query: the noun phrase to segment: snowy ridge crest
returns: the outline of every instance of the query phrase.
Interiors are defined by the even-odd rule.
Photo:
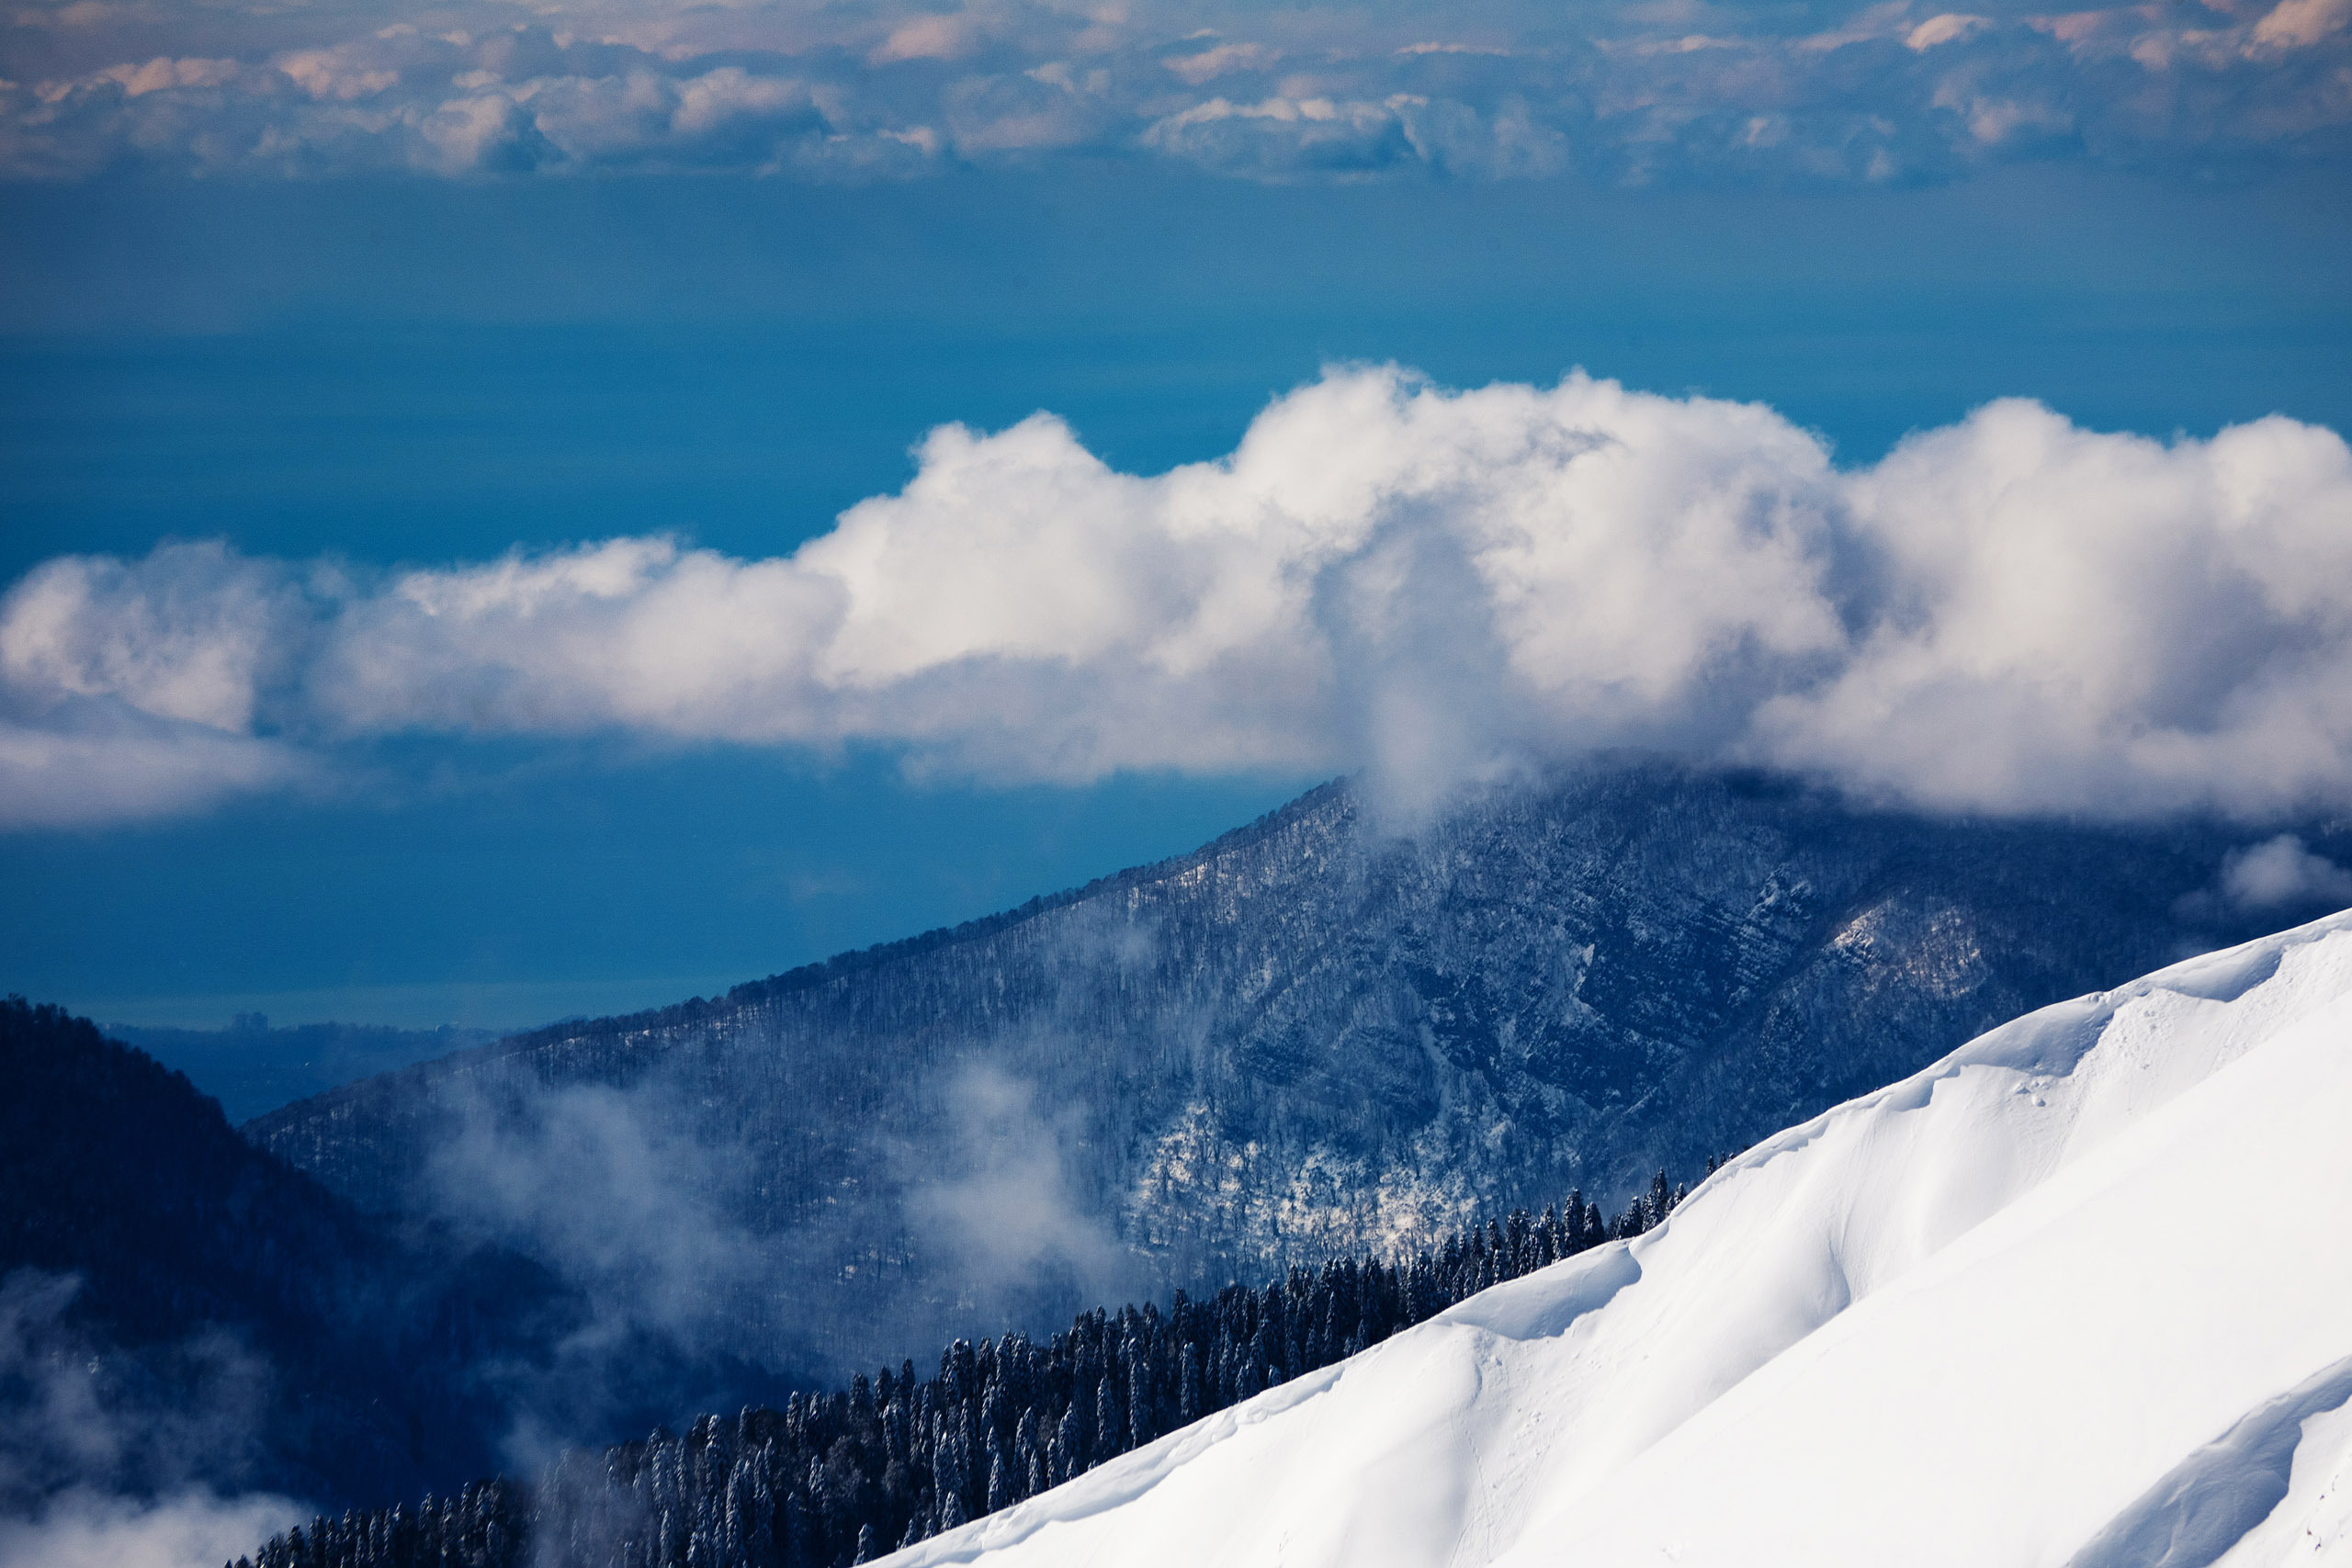
[[[2068,1564],[2070,1568],[2352,1562],[2352,911],[2018,1018],[1918,1073],[1767,1140],[1710,1178],[1660,1228],[1500,1287],[1346,1361],[1196,1424],[1035,1500],[899,1553],[892,1563],[1391,1564]]]

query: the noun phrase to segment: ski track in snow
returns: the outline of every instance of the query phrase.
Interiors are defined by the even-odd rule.
[[[1353,1359],[1268,1391],[1040,1497],[886,1559],[896,1565],[1443,1568],[1574,1564],[2181,1568],[2352,1562],[2352,911],[2019,1018],[1910,1077],[1767,1140],[1713,1176],[1658,1229],[1494,1289]]]

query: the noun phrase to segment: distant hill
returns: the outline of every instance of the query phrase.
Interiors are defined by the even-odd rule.
[[[370,1209],[448,1215],[549,1261],[603,1300],[663,1299],[686,1333],[752,1359],[798,1357],[846,1372],[967,1334],[1046,1325],[1094,1301],[1272,1277],[1288,1261],[1410,1247],[1484,1215],[1578,1190],[1614,1209],[1661,1166],[1682,1170],[1916,1068],[2006,1018],[2273,927],[2298,910],[2235,911],[2211,891],[2240,834],[2211,827],[2120,828],[1948,818],[1864,808],[1771,778],[1627,762],[1491,789],[1402,834],[1383,829],[1351,786],[1330,784],[1200,851],[960,928],[833,960],[653,1013],[553,1027],[335,1090],[252,1122],[246,1134]]]
[[[491,1043],[505,1032],[446,1025],[424,1031],[330,1021],[272,1027],[263,1014],[238,1015],[227,1028],[213,1030],[116,1023],[105,1024],[107,1035],[139,1048],[188,1077],[201,1090],[219,1100],[232,1122],[239,1122],[346,1083]]]
[[[496,1469],[516,1419],[536,1414],[555,1430],[617,1437],[762,1382],[736,1368],[691,1366],[662,1345],[619,1346],[614,1355],[645,1381],[618,1378],[584,1405],[576,1392],[599,1369],[566,1348],[594,1323],[591,1305],[537,1262],[420,1224],[365,1215],[308,1176],[239,1137],[214,1101],[144,1053],[106,1039],[88,1021],[15,998],[0,1003],[0,1304],[6,1317],[0,1365],[0,1509],[67,1485],[135,1492],[191,1482],[268,1489],[328,1504],[373,1503],[449,1487]]]

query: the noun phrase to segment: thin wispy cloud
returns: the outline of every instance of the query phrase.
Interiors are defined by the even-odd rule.
[[[1790,769],[1873,796],[1958,810],[2136,816],[2203,808],[2256,818],[2352,798],[2352,453],[2334,432],[2279,417],[2171,442],[2089,431],[2033,402],[2001,401],[1845,470],[1818,438],[1760,405],[1644,394],[1590,378],[1452,392],[1392,368],[1338,369],[1268,406],[1230,457],[1147,477],[1111,469],[1048,414],[988,435],[951,425],[932,433],[905,490],[862,502],[789,558],[743,560],[662,537],[622,538],[474,564],[375,573],[239,556],[220,544],[167,544],[143,558],[61,557],[30,572],[0,601],[0,700],[18,741],[0,752],[18,824],[130,818],[334,766],[340,748],[375,737],[628,735],[665,743],[897,748],[913,767],[989,780],[1086,783],[1120,771],[1367,770],[1399,799],[1423,799],[1493,769],[1623,747]],[[40,747],[69,748],[114,782],[85,795]]]
[[[157,1361],[182,1365],[190,1386],[183,1399],[167,1393],[139,1358],[94,1340],[73,1322],[70,1307],[83,1282],[77,1277],[20,1268],[0,1277],[0,1563],[61,1568],[176,1568],[227,1560],[302,1516],[299,1505],[280,1495],[233,1490],[253,1456],[270,1369],[234,1339],[216,1329],[200,1329]]]
[[[1575,175],[1614,183],[1736,180],[1878,182],[1947,178],[1992,163],[2052,156],[2179,169],[2254,160],[2341,158],[2352,130],[2352,10],[2340,0],[2230,0],[2043,12],[1883,3],[1792,27],[1787,9],[1737,5],[1588,5],[1568,12],[1504,4],[1354,12],[1138,6],[1077,8],[985,0],[953,9],[758,4],[695,7],[553,0],[525,17],[501,5],[294,9],[113,0],[28,0],[0,24],[0,175],[73,178],[114,166],[311,176],[393,170],[455,175],[600,170],[735,170],[827,180],[908,176],[953,165],[1028,164],[1058,154],[1145,158],[1256,179],[1359,179],[1415,170],[1473,179]]]

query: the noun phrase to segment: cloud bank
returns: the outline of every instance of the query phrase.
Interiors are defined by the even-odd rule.
[[[125,819],[306,776],[368,737],[626,734],[659,741],[899,749],[913,767],[1004,781],[1089,782],[1123,770],[1306,772],[1362,767],[1407,801],[1514,763],[1627,748],[1786,769],[1877,797],[1945,809],[2132,817],[2204,808],[2252,819],[2352,802],[2352,452],[2335,433],[2278,417],[2173,442],[2083,430],[2039,404],[2007,400],[1906,440],[1873,467],[1841,471],[1821,441],[1763,406],[1645,394],[1575,373],[1555,386],[1446,390],[1395,368],[1344,368],[1272,402],[1228,457],[1145,477],[1110,469],[1046,413],[996,434],[934,430],[905,490],[859,503],[791,557],[744,561],[663,538],[622,538],[476,564],[378,573],[241,557],[219,543],[167,544],[143,558],[55,558],[0,599],[0,716],[23,740],[0,749],[0,795],[15,825]]]
[[[2202,169],[2246,158],[2342,158],[2352,126],[2352,8],[2342,0],[2186,0],[2071,11],[1947,11],[1898,0],[1823,14],[1738,3],[1415,6],[1361,11],[1154,4],[1077,6],[979,0],[936,11],[895,0],[853,8],[758,0],[695,8],[646,0],[545,0],[527,17],[483,0],[344,9],[143,0],[27,0],[0,23],[0,176],[74,178],[122,164],[187,173],[324,175],[390,169],[463,176],[557,171],[719,169],[821,179],[868,178],[1071,155],[1149,158],[1252,179],[1360,179],[1411,170],[1480,180],[1576,174],[1611,183],[1736,179],[1871,182],[1949,177],[1991,162],[2057,156]]]

